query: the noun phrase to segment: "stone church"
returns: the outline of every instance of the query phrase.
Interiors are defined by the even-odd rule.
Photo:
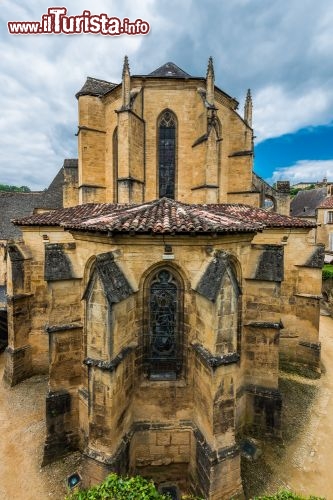
[[[94,484],[112,470],[152,478],[160,488],[172,485],[179,491],[191,491],[209,500],[242,498],[239,437],[250,431],[279,436],[282,404],[278,381],[279,365],[305,365],[319,371],[320,346],[318,336],[323,249],[308,238],[314,223],[289,216],[289,184],[281,182],[275,190],[253,173],[252,98],[248,91],[243,116],[237,111],[238,102],[215,85],[213,62],[210,57],[206,77],[194,77],[169,62],[147,75],[131,75],[126,57],[120,84],[89,78],[77,94],[79,112],[78,135],[78,162],[71,160],[64,176],[64,208],[15,220],[24,237],[9,246],[7,300],[9,335],[4,379],[11,386],[35,373],[49,372],[49,389],[46,399],[47,436],[44,453],[44,464],[72,450],[81,450],[84,458],[84,485]]]

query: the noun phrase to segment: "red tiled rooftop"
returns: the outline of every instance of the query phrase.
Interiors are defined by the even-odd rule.
[[[87,231],[109,233],[151,233],[155,234],[204,233],[220,233],[260,231],[266,227],[314,227],[315,225],[311,222],[293,217],[284,216],[261,209],[239,204],[187,204],[165,198],[138,205],[96,204],[87,204],[42,214],[38,214],[14,221],[19,226],[60,226],[70,230]]]
[[[316,208],[332,208],[333,210],[333,196],[330,196],[323,200],[323,202]]]
[[[260,223],[267,227],[284,227],[288,228],[297,227],[317,227],[314,222],[305,220],[301,218],[283,215],[267,210],[242,204],[215,204],[213,205],[204,205],[214,212],[227,214],[241,219],[245,221],[255,221]]]

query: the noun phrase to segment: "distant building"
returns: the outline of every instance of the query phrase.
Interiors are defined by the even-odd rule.
[[[301,189],[301,190],[309,188],[312,186],[315,186],[315,183],[311,182],[299,182],[299,183],[291,185],[291,188],[297,189]]]
[[[313,229],[311,234],[313,239],[316,243],[324,245],[326,254],[327,253],[333,252],[333,197],[331,194],[333,191],[333,184],[328,182],[325,186],[308,190],[300,190],[297,194],[291,201],[290,210],[291,215],[315,222],[317,227]],[[327,256],[326,260],[331,261],[332,257]]]
[[[43,191],[27,192],[0,192],[0,293],[0,350],[7,345],[7,306],[6,302],[7,286],[7,258],[15,244],[22,241],[22,231],[11,222],[12,219],[38,213],[57,209],[63,207],[63,194],[66,174],[69,165],[72,165],[73,160],[65,160],[64,165],[59,171],[48,188]],[[75,160],[77,169],[77,160]]]
[[[300,182],[296,184],[293,184],[291,187],[295,189],[302,189],[300,190],[307,189],[312,187],[314,188],[327,187],[333,186],[333,184],[332,182],[328,182],[327,178],[323,178],[323,180],[322,181],[308,182]]]
[[[316,222],[316,209],[320,204],[327,196],[327,189],[328,188],[324,187],[307,190],[303,190],[299,191],[291,201],[290,206],[290,213],[292,216],[305,218]]]
[[[317,228],[317,242],[325,245],[325,250],[332,253],[331,258],[327,257],[327,260],[332,261],[333,259],[333,196],[326,197],[318,206],[316,211],[318,227]]]

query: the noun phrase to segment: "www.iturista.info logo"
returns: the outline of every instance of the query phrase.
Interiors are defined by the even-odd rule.
[[[68,35],[81,34],[100,34],[108,36],[127,35],[145,35],[149,33],[150,29],[149,23],[141,19],[137,19],[132,22],[127,18],[120,19],[116,17],[110,17],[104,13],[97,15],[92,15],[89,10],[84,10],[81,15],[73,16],[67,16],[67,8],[63,7],[50,7],[47,14],[43,14],[40,21],[9,21],[7,24],[9,33],[17,35],[40,34],[64,34]]]

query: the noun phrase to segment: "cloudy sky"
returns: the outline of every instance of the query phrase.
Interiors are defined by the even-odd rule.
[[[88,75],[114,82],[120,82],[124,54],[128,54],[132,74],[149,73],[167,61],[172,61],[193,76],[205,76],[208,56],[214,57],[216,85],[239,100],[242,113],[246,90],[251,87],[254,103],[254,126],[256,138],[255,171],[269,181],[289,178],[293,184],[301,180],[320,180],[325,176],[333,180],[333,8],[331,0],[153,0],[130,0],[70,0],[63,2],[0,0],[0,183],[27,185],[34,189],[42,189],[47,186],[66,158],[77,157],[76,133],[77,127],[77,102],[74,95],[82,86]],[[139,18],[149,22],[151,29],[149,35],[111,37],[91,34],[71,35],[9,35],[7,28],[7,21],[39,21],[48,8],[57,5],[66,6],[69,15],[80,15],[85,8],[96,14],[106,13],[109,17],[128,18],[133,21]]]

